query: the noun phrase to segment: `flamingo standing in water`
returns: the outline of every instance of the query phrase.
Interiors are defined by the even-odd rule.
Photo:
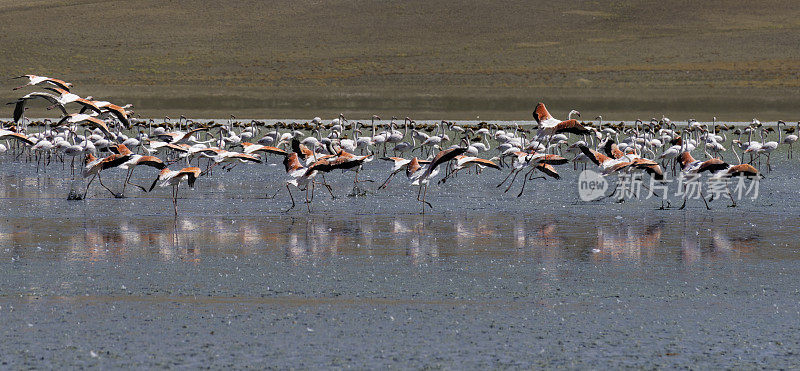
[[[412,185],[419,185],[417,200],[422,203],[422,213],[424,214],[426,204],[432,208],[432,205],[426,201],[426,197],[428,185],[431,178],[438,174],[438,167],[441,165],[446,163],[467,151],[467,147],[457,147],[439,151],[433,158],[429,164],[416,170],[412,176]],[[420,194],[422,198],[420,200]]]
[[[154,156],[146,156],[135,154],[131,154],[130,159],[126,162],[119,166],[122,169],[128,170],[121,194],[123,197],[128,184],[134,185],[147,193],[147,189],[137,184],[130,182],[134,169],[138,166],[146,166],[161,170],[165,169],[167,166],[162,160]]]
[[[730,166],[726,169],[719,171],[712,176],[712,179],[729,179],[733,177],[741,177],[753,179],[757,177],[763,177],[756,168],[749,164],[741,164]],[[736,202],[731,193],[726,182],[726,190],[732,202],[731,208],[737,206]]]
[[[789,150],[787,153],[787,159],[793,157],[793,147],[792,149],[793,143],[794,143],[798,141],[798,135],[793,134],[789,134],[783,139],[783,143],[788,144],[789,146]],[[787,124],[786,123],[782,121],[778,121],[779,126],[782,122],[785,126]],[[796,128],[800,129],[800,122],[799,121]]]
[[[313,165],[307,168],[302,164],[297,153],[292,152],[285,156],[283,163],[287,174],[291,179],[286,182],[285,185],[290,197],[292,204],[286,211],[293,209],[296,205],[289,185],[293,185],[299,189],[306,191],[306,203],[308,211],[310,212],[310,207],[311,199],[309,199],[309,183],[313,188],[314,184],[313,178],[317,175],[317,170],[313,168]]]
[[[187,167],[177,171],[164,168],[159,175],[150,186],[149,191],[152,191],[156,184],[160,181],[162,182],[161,187],[172,186],[172,197],[175,215],[177,216],[177,201],[179,185],[185,178],[189,187],[193,189],[196,179],[200,176],[201,172],[200,167]]]
[[[130,153],[122,154],[113,154],[103,158],[97,158],[90,153],[85,155],[85,165],[81,175],[85,178],[92,176],[87,185],[82,199],[85,199],[88,193],[88,189],[95,178],[97,178],[102,186],[107,190],[115,197],[120,198],[121,196],[115,193],[101,182],[102,180],[100,175],[101,171],[112,168],[118,167],[126,162],[130,159]]]

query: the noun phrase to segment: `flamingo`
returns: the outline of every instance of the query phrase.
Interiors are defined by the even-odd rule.
[[[66,105],[72,103],[77,103],[81,105],[84,109],[88,109],[100,114],[102,113],[101,109],[95,105],[92,101],[88,100],[68,91],[58,87],[46,87],[43,89],[49,90],[55,92],[59,94],[56,98],[56,102],[51,106],[47,108],[49,109],[54,107],[58,107],[63,110]]]
[[[147,189],[142,186],[130,182],[134,169],[138,166],[146,166],[154,168],[160,171],[166,168],[167,166],[162,160],[154,156],[146,156],[135,154],[131,154],[129,160],[118,167],[122,169],[128,170],[121,194],[123,197],[128,184],[134,185],[147,193]]]
[[[510,177],[511,180],[508,186],[504,191],[504,193],[508,192],[512,186],[520,172],[524,169],[530,166],[532,168],[525,174],[523,187],[517,197],[521,196],[524,190],[525,184],[532,172],[536,171],[539,164],[544,163],[551,165],[561,165],[570,161],[560,155],[550,154],[544,154],[535,152],[515,151],[510,155],[514,157],[512,164],[512,169],[508,175],[495,187],[501,187]]]
[[[344,171],[348,170],[355,169],[356,175],[354,181],[353,195],[360,195],[361,193],[358,187],[358,175],[364,163],[372,161],[372,154],[363,156],[359,156],[340,150],[336,155],[320,159],[313,163],[310,168],[312,168],[318,171],[327,173],[328,172],[339,169]]]
[[[284,156],[287,154],[286,151],[282,150],[282,149],[266,145],[249,143],[250,142],[242,142],[241,144],[245,153],[247,154],[260,153],[258,152],[265,153],[269,153]]]
[[[718,158],[712,158],[705,161],[701,161],[694,159],[690,152],[686,151],[680,154],[678,161],[681,165],[682,172],[687,175],[693,175],[689,179],[689,181],[695,180],[696,176],[704,172],[711,172],[711,173],[722,170],[726,170],[731,166]],[[678,209],[684,209],[688,198],[688,196],[685,191],[687,186],[684,183],[684,200],[682,206]],[[706,206],[706,208],[710,210],[710,208],[704,196],[700,194]]]
[[[798,138],[798,136],[794,134],[789,134],[783,139],[783,143],[788,144],[789,146],[789,150],[787,153],[787,159],[793,157],[793,143],[797,142]],[[779,126],[782,122],[782,124],[786,125],[786,123],[782,121],[778,121]],[[797,127],[800,132],[800,122],[798,122]]]
[[[113,154],[103,158],[97,158],[89,152],[85,156],[85,165],[81,175],[85,178],[92,176],[87,185],[82,199],[86,199],[89,187],[95,178],[97,178],[102,186],[112,194],[115,198],[120,198],[120,196],[104,185],[100,176],[101,171],[120,166],[129,160],[131,154]]]
[[[179,184],[186,178],[187,183],[190,188],[194,188],[195,180],[201,176],[201,170],[197,167],[187,167],[180,170],[171,170],[165,167],[159,174],[150,187],[148,191],[152,191],[158,182],[162,182],[160,187],[172,186],[172,198],[175,214],[177,217],[177,201]]]
[[[459,171],[463,169],[477,166],[478,168],[482,169],[488,167],[496,169],[501,171],[501,167],[493,161],[471,156],[460,155],[455,157],[456,163],[452,171],[439,181],[439,183],[444,183],[449,178],[454,175]]]
[[[40,98],[48,100],[52,104],[56,104],[59,102],[57,97],[49,93],[41,92],[32,92],[16,100],[17,101],[6,103],[9,105],[14,104],[13,120],[16,124],[22,117],[26,108],[25,107],[28,101],[36,98]],[[58,105],[64,115],[68,113],[62,105]]]
[[[114,136],[109,130],[105,122],[102,120],[87,114],[70,114],[63,117],[54,127],[58,127],[66,123],[81,125],[84,125],[93,128],[99,129],[105,136],[109,138],[113,138]]]
[[[17,90],[23,88],[27,86],[33,86],[42,84],[46,83],[68,91],[72,88],[72,84],[59,79],[51,78],[47,77],[29,74],[12,78],[15,79],[27,78],[28,82],[24,85],[13,88],[13,90]]]
[[[727,180],[733,177],[743,177],[752,179],[756,177],[763,177],[756,168],[749,164],[740,164],[736,165],[730,166],[725,169],[720,170],[712,176],[712,179],[723,179]],[[737,206],[736,202],[731,193],[726,182],[726,190],[733,204],[728,207],[735,207]]]
[[[5,139],[13,139],[18,141],[26,145],[31,146],[35,144],[29,137],[23,134],[14,132],[4,129],[0,129],[0,140]]]
[[[563,121],[553,118],[547,110],[544,103],[539,102],[533,111],[532,115],[540,127],[538,135],[540,137],[549,137],[555,134],[562,133],[571,133],[579,135],[589,134],[591,131],[585,127],[576,120],[571,118],[573,114],[580,117],[580,113],[575,110],[570,111],[567,121]]]
[[[427,164],[431,161],[423,160],[419,160],[415,157],[411,159],[407,159],[399,157],[384,157],[380,160],[392,161],[393,163],[392,171],[389,176],[378,188],[379,190],[385,188],[394,176],[405,169],[408,169],[411,163],[415,162],[416,166],[420,166],[420,164]]]
[[[426,196],[429,180],[437,174],[438,174],[438,167],[442,164],[446,163],[458,156],[466,152],[467,148],[463,147],[457,147],[439,151],[433,158],[429,164],[416,170],[411,177],[413,185],[419,185],[417,200],[422,203],[422,212],[424,215],[425,208],[425,204],[432,208],[432,205],[426,201]],[[423,197],[420,199],[420,194]]]
[[[309,183],[313,189],[315,183],[313,179],[317,174],[317,170],[313,164],[307,168],[302,164],[299,156],[296,152],[292,152],[284,157],[283,163],[287,174],[290,178],[290,180],[286,181],[285,185],[290,197],[292,204],[286,211],[293,209],[296,205],[289,185],[293,185],[299,189],[305,191],[306,195],[306,201],[307,209],[310,213],[310,204],[313,199],[313,190],[312,193],[312,198],[309,200]],[[330,186],[326,184],[325,185],[331,193]]]
[[[770,141],[763,143],[758,153],[766,153],[767,161],[768,171],[771,171],[771,166],[770,161],[771,153],[776,150],[780,142],[782,142],[782,137],[780,129],[780,120],[778,126],[778,137],[779,135],[778,141]],[[765,131],[762,131],[762,136]]]
[[[201,127],[190,130],[187,132],[178,131],[172,132],[168,132],[160,133],[155,135],[157,139],[165,141],[172,144],[180,144],[185,143],[191,139],[192,139],[193,134],[201,131],[205,131],[210,130],[205,127]]]

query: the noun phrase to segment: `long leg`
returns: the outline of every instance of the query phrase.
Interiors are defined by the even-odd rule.
[[[707,210],[711,210],[711,209],[706,198],[703,194],[701,189],[700,193],[701,197],[702,198],[707,209]]]
[[[498,188],[502,186],[511,175],[515,173],[516,169],[512,169],[509,174],[505,177],[501,183],[497,185]]]
[[[309,199],[309,189],[310,188],[306,187],[306,204],[308,212],[311,212],[310,206],[311,202]],[[311,190],[312,194],[312,200],[313,198],[313,185]]]
[[[295,207],[295,202],[293,198],[293,196],[288,183],[286,183],[286,188],[290,196],[290,197],[292,204],[290,208],[285,211],[287,212]]]
[[[768,171],[772,172],[771,171],[771,165],[770,163],[771,153],[768,153],[767,156],[767,161]]]
[[[427,203],[432,209],[432,205],[426,201],[425,202],[424,195],[422,199],[420,199],[420,196],[422,196],[423,184],[420,184],[420,186],[418,192],[417,201],[418,201],[422,202],[423,212],[424,215],[424,211],[425,203]]]
[[[178,190],[178,186],[177,184],[173,186],[173,198],[174,212],[177,217],[177,206]]]
[[[334,199],[336,198],[332,192],[332,188],[327,182],[325,178],[324,174],[322,174],[323,184],[328,190],[333,200]]]
[[[728,191],[728,195],[730,198],[732,202],[732,204],[728,207],[735,207],[737,206],[736,202],[731,193],[729,189]]]
[[[83,196],[84,201],[85,200],[87,196],[88,192],[88,190],[91,184],[97,175],[98,174],[94,174],[90,180],[87,184],[85,192]]]
[[[120,197],[109,188],[103,184],[102,179],[99,172],[98,171],[97,178],[102,186],[111,193],[111,195],[117,198]]]
[[[504,191],[504,193],[508,192],[509,188],[510,189],[514,182],[517,176],[522,169],[520,168],[515,171],[514,176],[510,182],[508,186]]]
[[[438,183],[444,183],[452,176],[458,173],[459,170],[453,170],[440,180],[439,181]]]
[[[389,176],[378,188],[379,190],[385,188],[391,180],[400,170],[399,170],[392,172]]]
[[[134,167],[131,167],[127,173],[121,194],[124,196],[126,189],[128,183],[129,185],[129,179],[131,178]]]
[[[539,177],[533,177],[532,174],[536,168],[532,168],[526,175],[525,173],[525,178],[523,182],[523,184],[519,193],[516,197],[521,197],[524,191],[526,184],[528,180],[538,179],[536,178],[547,179],[543,176]]]
[[[687,202],[687,198],[686,189],[687,188],[685,184],[683,186],[683,203],[679,209],[679,210],[683,210],[685,207]]]
[[[529,175],[535,168],[532,168],[529,172],[525,174],[523,180],[523,184],[519,193],[517,196],[517,197],[521,197],[522,193],[523,194],[525,186],[527,182]]]

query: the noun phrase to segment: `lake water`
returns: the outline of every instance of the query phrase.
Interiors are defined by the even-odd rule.
[[[773,154],[773,168],[759,184],[759,197],[730,209],[728,200],[716,199],[707,211],[701,200],[690,200],[685,210],[676,210],[681,198],[669,196],[673,208],[661,211],[658,198],[580,202],[573,165],[560,165],[561,180],[532,179],[519,199],[520,178],[508,193],[496,186],[508,172],[485,169],[482,174],[463,173],[443,184],[430,186],[427,197],[433,206],[422,215],[416,191],[400,173],[384,191],[375,190],[388,174],[391,164],[376,159],[359,174],[367,195],[349,198],[354,173],[328,173],[336,199],[319,187],[309,213],[300,192],[293,190],[298,207],[290,211],[280,159],[273,156],[261,165],[239,164],[229,172],[219,169],[199,179],[194,190],[181,187],[177,217],[173,213],[169,188],[157,188],[149,194],[129,186],[126,199],[117,199],[94,183],[86,201],[67,201],[69,189],[83,187],[83,180],[70,180],[69,163],[52,162],[45,172],[36,170],[36,164],[4,154],[0,168],[0,324],[0,361],[4,368],[107,367],[353,367],[364,368],[403,367],[461,368],[558,366],[574,368],[665,367],[796,368],[800,341],[800,294],[799,191],[795,181],[800,165],[782,150]],[[149,186],[156,174],[152,169],[138,168],[132,181]],[[124,171],[104,171],[104,183],[118,191]]]

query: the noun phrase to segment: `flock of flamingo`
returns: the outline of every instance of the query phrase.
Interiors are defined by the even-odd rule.
[[[359,170],[378,157],[392,165],[389,174],[376,191],[384,190],[396,174],[404,174],[408,183],[417,187],[417,198],[423,210],[434,207],[426,200],[428,185],[442,173],[439,183],[445,182],[461,172],[474,170],[477,175],[484,169],[510,170],[498,187],[505,186],[506,193],[522,173],[521,197],[527,182],[537,178],[560,178],[557,166],[595,165],[603,175],[639,173],[663,181],[665,171],[722,178],[760,176],[762,158],[767,172],[771,170],[770,155],[781,145],[788,146],[788,157],[793,156],[792,144],[797,141],[796,128],[778,120],[774,128],[755,120],[744,128],[715,123],[703,124],[691,119],[681,128],[666,117],[627,124],[604,123],[600,115],[597,123],[578,121],[579,112],[573,109],[565,120],[554,119],[542,102],[537,104],[532,114],[538,126],[531,128],[491,124],[459,125],[453,122],[418,123],[406,117],[401,125],[394,116],[389,124],[382,124],[376,115],[369,123],[349,120],[343,114],[327,123],[317,117],[309,122],[268,124],[259,121],[239,122],[233,116],[225,122],[199,122],[181,116],[177,121],[133,118],[132,105],[119,105],[71,93],[72,84],[59,79],[25,74],[26,84],[13,89],[40,88],[47,91],[31,92],[7,104],[14,105],[13,122],[4,122],[0,131],[0,152],[37,161],[37,169],[45,168],[55,159],[70,163],[75,177],[75,159],[82,160],[81,175],[89,180],[83,193],[71,191],[70,199],[85,199],[95,178],[115,197],[123,197],[129,184],[149,193],[158,185],[172,188],[173,207],[177,215],[178,185],[185,182],[192,188],[197,179],[211,173],[218,166],[226,170],[241,163],[262,163],[272,156],[283,163],[287,178],[284,182],[291,204],[290,210],[296,206],[292,188],[305,192],[305,203],[310,212],[316,186],[323,186],[334,198],[334,192],[324,176],[336,170],[354,172],[354,195],[364,194],[359,185]],[[63,115],[57,120],[32,121],[25,117],[26,106],[38,98],[50,102],[48,109],[58,109]],[[121,193],[113,192],[100,178],[105,171],[114,168],[127,170]],[[134,169],[141,166],[154,169],[154,183],[143,186],[130,182]],[[768,139],[777,132],[777,141]],[[694,151],[703,159],[695,160]]]

